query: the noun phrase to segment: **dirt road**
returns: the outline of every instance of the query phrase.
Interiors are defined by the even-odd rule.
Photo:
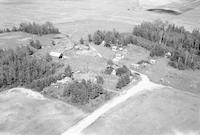
[[[123,93],[119,96],[110,101],[98,109],[82,120],[77,123],[77,124],[70,128],[65,132],[60,135],[77,135],[81,134],[81,132],[93,123],[105,113],[111,109],[112,108],[119,104],[124,102],[125,101],[129,98],[137,94],[142,91],[147,90],[152,90],[160,88],[165,86],[160,85],[150,82],[150,81],[146,75],[141,74],[141,81],[136,85],[130,88],[130,89]]]

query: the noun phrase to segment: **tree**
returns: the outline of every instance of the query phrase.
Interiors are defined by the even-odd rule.
[[[48,52],[45,57],[45,58],[47,62],[51,62],[52,61],[52,57],[51,56]]]
[[[113,62],[110,58],[107,62],[107,65],[111,67],[115,64]]]
[[[31,46],[36,49],[41,49],[42,47],[39,40],[34,40],[36,41],[32,40],[30,42],[30,46]]]
[[[69,64],[65,69],[65,74],[66,76],[71,78],[73,74],[72,70]]]
[[[128,74],[124,74],[121,76],[120,77],[118,80],[117,85],[116,83],[116,88],[120,89],[126,86],[130,83],[130,75]]]
[[[104,33],[101,31],[99,30],[95,32],[93,36],[93,40],[92,38],[93,42],[97,45],[100,45],[104,39],[105,37]]]
[[[126,74],[130,75],[131,73],[131,72],[124,64],[123,67],[121,67],[117,69],[116,70],[116,74],[117,76],[121,76],[125,74]]]
[[[80,44],[84,44],[84,39],[82,37],[80,40]]]
[[[92,42],[92,35],[90,33],[88,36],[88,41],[91,42]]]
[[[103,85],[104,84],[104,80],[103,77],[98,75],[97,77],[96,75],[97,84]]]

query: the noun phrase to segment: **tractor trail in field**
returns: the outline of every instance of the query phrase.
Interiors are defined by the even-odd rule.
[[[113,99],[95,111],[82,120],[80,121],[76,124],[60,135],[77,135],[81,134],[82,131],[88,127],[104,114],[114,107],[124,102],[129,98],[139,93],[140,92],[147,90],[152,90],[164,87],[164,86],[157,84],[154,83],[150,81],[148,77],[146,75],[140,74],[141,78],[141,81],[136,85],[132,87],[125,92],[124,92],[119,96]]]

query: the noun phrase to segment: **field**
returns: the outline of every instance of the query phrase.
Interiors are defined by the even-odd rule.
[[[200,133],[199,128],[200,124],[199,119],[199,113],[200,101],[198,96],[183,93],[174,89],[164,88],[143,93],[129,99],[125,102],[115,107],[105,114],[94,123],[83,131],[82,135],[102,135],[106,134],[111,135],[129,135],[136,134],[145,135],[149,134],[158,135],[164,134],[162,135],[177,135],[181,134],[185,135],[188,134],[197,135]]]
[[[53,99],[48,99],[44,97],[40,94],[32,91],[21,88],[16,88],[18,89],[14,89],[7,91],[9,92],[4,92],[0,94],[0,114],[1,112],[0,121],[0,135],[31,135],[35,134],[50,135],[56,135],[61,133],[65,130],[70,127],[85,116],[86,114],[70,105],[64,103],[60,101]]]
[[[54,23],[59,26],[62,31],[66,33],[79,30],[82,33],[91,29],[104,28],[111,29],[115,28],[122,31],[126,28],[136,24],[140,23],[145,20],[147,21],[152,20],[160,19],[165,20],[181,25],[183,25],[188,28],[197,27],[199,26],[199,14],[200,7],[195,8],[191,6],[190,10],[187,12],[178,16],[167,14],[159,14],[151,12],[145,11],[147,6],[151,8],[156,5],[157,6],[169,4],[172,2],[180,2],[179,6],[180,5],[184,5],[185,2],[188,6],[193,1],[189,0],[173,0],[155,1],[157,0],[140,1],[140,6],[139,8],[136,0],[127,0],[126,2],[119,0],[105,0],[101,1],[97,0],[78,0],[74,1],[68,0],[53,0],[55,1],[48,0],[42,1],[38,0],[34,1],[16,0],[12,1],[6,0],[0,0],[0,11],[1,15],[0,17],[1,21],[0,26],[3,27],[17,25],[22,22],[28,22],[32,21],[41,22],[50,21]],[[12,14],[16,12],[18,14]],[[126,26],[123,25],[126,24]]]
[[[32,39],[39,40],[43,46],[49,46],[51,43],[52,38],[56,35],[51,34],[53,35],[46,35],[41,37],[36,35],[26,33],[22,32],[10,32],[8,33],[4,33],[0,34],[0,47],[1,49],[5,48],[10,49],[15,49],[15,48],[20,46],[27,45],[29,44],[29,40]]]
[[[195,94],[200,95],[199,86],[200,88],[200,76],[199,78],[200,73],[198,70],[194,71],[192,70],[188,70],[184,71],[178,70],[173,68],[168,65],[168,60],[165,58],[155,60],[157,61],[155,65],[153,65],[149,66],[142,70],[143,73],[149,76],[150,79],[154,82],[163,84],[178,89],[188,92],[194,93]]]

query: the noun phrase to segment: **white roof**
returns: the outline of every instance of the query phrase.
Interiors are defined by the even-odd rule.
[[[50,52],[49,54],[54,57],[60,57],[61,53],[57,52]]]

